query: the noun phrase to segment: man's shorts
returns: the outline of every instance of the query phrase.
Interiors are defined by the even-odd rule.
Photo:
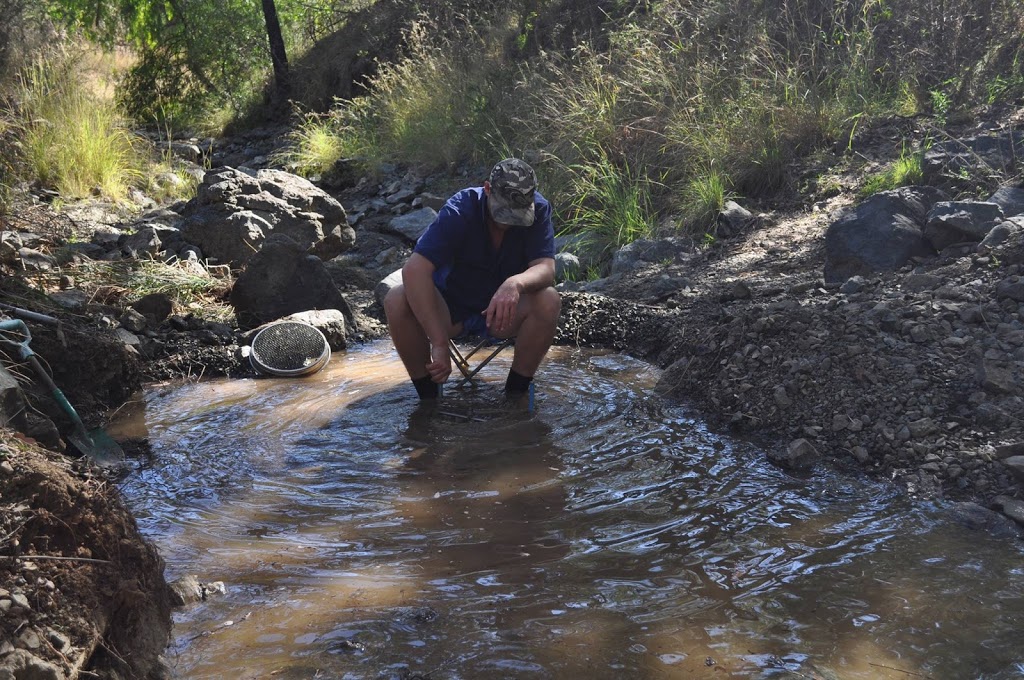
[[[456,338],[461,338],[471,336],[475,336],[483,338],[490,336],[487,330],[485,317],[480,312],[472,310],[460,305],[449,298],[445,291],[442,291],[442,296],[447,304],[452,323],[454,324],[463,323],[463,329]]]

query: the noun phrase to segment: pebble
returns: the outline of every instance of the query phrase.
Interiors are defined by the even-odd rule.
[[[0,462],[0,470],[4,473],[9,475],[14,473],[14,469],[12,464],[9,461],[5,460],[2,462]]]
[[[42,644],[40,637],[36,631],[30,628],[28,628],[22,632],[18,639],[19,644],[22,648],[30,650],[35,650],[40,648]]]
[[[20,593],[14,593],[11,597],[14,605],[23,609],[30,610],[31,608],[29,602],[27,598],[24,594]]]
[[[71,647],[71,642],[68,636],[51,628],[48,628],[44,631],[46,640],[59,652],[63,652],[67,649]]]

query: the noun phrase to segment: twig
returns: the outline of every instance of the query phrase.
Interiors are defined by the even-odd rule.
[[[899,668],[877,663],[869,662],[869,665],[874,667],[901,672],[912,676],[931,679],[932,676],[926,675],[919,673]]]
[[[19,531],[35,516],[30,517],[16,526],[11,532],[1,537],[0,538],[0,545],[7,543],[10,539],[14,538]]]
[[[53,561],[74,561],[101,564],[113,564],[108,560],[104,560],[92,558],[65,556],[28,555],[14,556],[8,556],[0,555],[0,559],[11,560],[23,559],[27,561],[38,561],[42,560]]]

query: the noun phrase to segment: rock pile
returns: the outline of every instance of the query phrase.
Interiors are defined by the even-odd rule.
[[[1004,464],[1024,438],[1024,325],[1024,239],[1019,232],[985,254],[948,257],[873,278],[853,277],[841,286],[817,284],[777,292],[752,286],[753,296],[716,304],[705,296],[684,307],[658,360],[670,363],[659,386],[666,393],[699,401],[735,429],[776,434],[783,442],[804,439],[822,454],[852,460],[888,477],[899,478],[911,491],[932,495],[948,493],[988,498],[1019,493],[1017,466]]]

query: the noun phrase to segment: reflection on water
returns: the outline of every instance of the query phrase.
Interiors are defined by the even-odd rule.
[[[184,610],[177,617],[170,660],[180,678],[701,678],[1024,678],[1019,632],[1024,628],[1024,550],[960,527],[942,505],[914,505],[883,486],[825,475],[798,481],[767,465],[753,447],[711,435],[682,409],[665,406],[650,394],[657,374],[645,365],[620,356],[556,349],[541,373],[535,414],[503,401],[499,391],[509,360],[496,360],[489,384],[475,391],[449,390],[438,413],[417,405],[391,347],[381,344],[334,357],[326,370],[306,379],[219,381],[151,392],[140,412],[118,424],[120,435],[148,435],[154,451],[122,484],[145,533],[159,544],[171,579],[189,573],[228,584],[228,595]]]

